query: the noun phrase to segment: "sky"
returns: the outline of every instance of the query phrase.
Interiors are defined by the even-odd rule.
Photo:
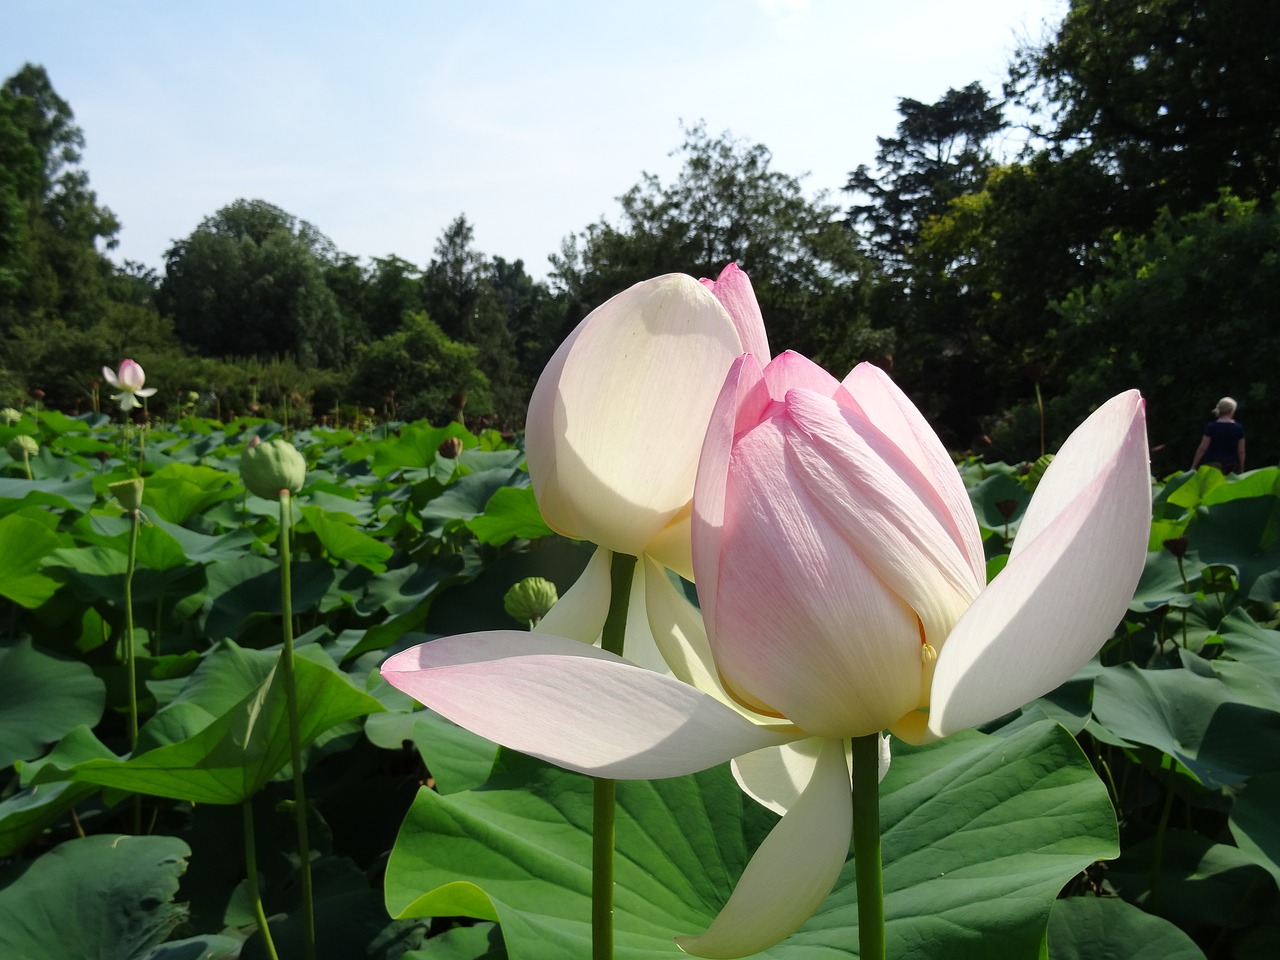
[[[703,120],[713,137],[725,132],[771,149],[776,170],[800,178],[807,194],[846,204],[840,189],[858,164],[874,164],[878,136],[894,135],[900,97],[930,102],[977,79],[996,94],[1019,42],[1041,40],[1066,12],[1066,0],[658,0],[629,4],[595,0],[386,0],[376,3],[351,0],[191,0],[5,0],[0,11],[0,69],[7,78],[29,61],[44,66],[57,93],[69,103],[86,138],[82,163],[99,198],[123,223],[113,258],[135,260],[162,271],[165,251],[217,210],[239,198],[263,199],[318,227],[342,252],[365,258],[396,255],[424,267],[445,227],[462,213],[472,223],[477,251],[524,262],[540,278],[565,237],[619,213],[617,198],[649,172],[673,180],[684,128]]]

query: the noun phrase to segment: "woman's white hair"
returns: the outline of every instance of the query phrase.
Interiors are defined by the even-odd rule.
[[[1217,402],[1214,412],[1220,417],[1233,415],[1237,408],[1237,403],[1232,397],[1223,397]]]

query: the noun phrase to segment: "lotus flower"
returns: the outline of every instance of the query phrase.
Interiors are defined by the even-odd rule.
[[[126,358],[121,362],[118,373],[105,366],[102,369],[103,376],[111,386],[119,390],[112,398],[117,401],[124,412],[139,406],[138,397],[148,398],[156,393],[155,388],[144,388],[145,374],[142,367],[133,360]]]
[[[693,558],[707,635],[681,614],[671,616],[685,642],[684,679],[664,676],[568,639],[503,632],[443,638],[400,653],[385,662],[382,673],[393,684],[473,732],[573,770],[617,779],[687,774],[736,757],[736,774],[752,794],[786,813],[750,861],[731,898],[705,934],[676,940],[684,950],[702,957],[738,957],[766,949],[802,925],[827,896],[843,865],[852,828],[847,739],[887,729],[918,743],[998,717],[1064,682],[1094,654],[1122,617],[1145,560],[1151,509],[1143,401],[1135,391],[1110,399],[1071,435],[1039,484],[1004,570],[988,586],[975,516],[955,467],[919,412],[882,372],[864,363],[841,383],[796,354],[784,354],[763,369],[749,355],[735,362],[713,412],[702,452],[693,509]]]
[[[667,566],[687,578],[693,578],[689,520],[700,445],[724,377],[737,356],[748,350],[768,355],[763,321],[747,275],[730,263],[714,283],[675,273],[639,283],[606,302],[583,320],[551,358],[532,394],[527,417],[526,445],[528,469],[543,517],[556,531],[600,546],[581,578],[540,622],[538,630],[593,642],[599,637],[608,609],[612,553],[639,556],[631,605],[642,614],[653,601],[646,599],[646,588],[666,594],[672,589],[661,569]],[[667,669],[648,637],[643,615],[628,626],[628,653],[654,668]]]

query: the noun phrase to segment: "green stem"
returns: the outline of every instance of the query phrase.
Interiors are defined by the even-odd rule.
[[[256,851],[255,832],[251,801],[242,802],[244,841],[248,890],[259,930],[264,940],[265,948],[270,960],[278,960],[278,956],[269,927],[261,899],[256,860]]]
[[[592,960],[610,960],[613,956],[613,905],[616,785],[614,780],[595,778],[593,795],[592,874]],[[630,594],[636,557],[614,553],[611,559],[611,588],[610,605],[602,632],[602,649],[620,655],[623,651]]]
[[[141,519],[140,510],[130,510],[131,521],[124,589],[125,615],[124,655],[129,699],[129,728],[131,753],[136,753],[139,729],[135,644],[135,630],[132,587],[136,566],[136,559]],[[134,795],[134,835],[141,834],[141,795]]]
[[[303,916],[304,954],[307,960],[316,960],[315,926],[308,828],[308,812],[305,793],[304,772],[302,761],[294,661],[294,644],[292,610],[290,545],[292,512],[290,492],[282,488],[280,496],[279,548],[280,552],[283,637],[284,642],[281,660],[285,684],[297,830]]]
[[[24,449],[23,454],[24,466],[26,478],[29,482],[33,480],[33,474],[30,465],[30,460],[29,455]]]
[[[613,903],[616,781],[609,779],[595,778],[593,783],[592,886],[592,960],[610,960],[613,956]]]
[[[858,905],[859,960],[885,960],[883,887],[880,826],[879,821],[879,770],[880,737],[878,733],[852,739],[853,769],[853,835]]]
[[[620,656],[623,654],[624,641],[630,594],[636,557],[628,555],[615,553],[612,557],[610,576],[611,580],[611,601],[602,632],[602,649]]]

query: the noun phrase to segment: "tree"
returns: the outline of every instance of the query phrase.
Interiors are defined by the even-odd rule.
[[[1006,126],[1001,105],[993,101],[980,83],[974,82],[961,89],[949,89],[938,102],[929,104],[909,98],[899,99],[900,120],[896,137],[878,137],[877,176],[864,164],[851,173],[845,191],[866,196],[866,202],[852,206],[848,214],[850,224],[861,230],[871,251],[887,269],[902,265],[927,221],[943,212],[952,199],[981,189],[993,161],[990,140]]]
[[[1023,48],[1011,69],[1010,94],[1038,111],[1042,119],[1036,130],[1058,154],[1082,150],[1101,168],[1113,172],[1133,207],[1125,226],[1143,228],[1162,205],[1182,214],[1213,200],[1221,186],[1244,198],[1266,198],[1280,187],[1280,109],[1274,92],[1280,88],[1280,7],[1267,0],[1074,0],[1055,37],[1042,47]]]
[[[464,216],[459,216],[450,224],[436,244],[435,256],[423,273],[422,296],[427,313],[449,338],[477,347],[479,366],[488,379],[496,410],[504,419],[517,420],[521,417],[529,388],[518,378],[514,339],[507,325],[507,316],[490,281],[490,266],[484,255],[473,249],[473,229]]]
[[[1137,235],[1116,235],[1105,256],[1099,282],[1073,292],[1054,307],[1063,319],[1057,362],[1063,390],[1049,399],[1051,422],[1061,432],[1106,398],[1124,389],[1139,387],[1148,400],[1148,429],[1158,474],[1187,467],[1209,409],[1220,396],[1232,395],[1241,401],[1242,419],[1266,428],[1250,432],[1250,459],[1254,464],[1272,462],[1280,455],[1280,438],[1270,426],[1280,420],[1280,400],[1273,388],[1275,358],[1280,352],[1280,315],[1274,297],[1280,285],[1280,194],[1268,202],[1240,199],[1226,191],[1199,211],[1179,217],[1164,209],[1151,229]],[[1031,411],[1017,408],[1000,426],[997,436],[1009,443],[1024,443]]]
[[[686,140],[676,153],[684,155],[684,164],[674,183],[665,185],[650,173],[619,199],[623,211],[618,226],[602,220],[564,242],[560,255],[552,257],[552,280],[568,302],[571,321],[638,281],[673,271],[714,278],[727,263],[736,261],[752,279],[775,349],[794,348],[843,373],[857,359],[885,352],[891,339],[886,331],[873,329],[867,315],[863,282],[871,266],[857,250],[855,238],[840,222],[839,211],[821,198],[806,200],[798,179],[772,169],[772,155],[765,146],[738,140],[727,133],[714,140],[701,124],[685,131]]]
[[[467,397],[467,411],[483,414],[494,410],[488,382],[478,365],[478,351],[475,347],[453,341],[422,311],[407,315],[400,331],[359,348],[352,379],[352,394],[360,405],[381,409],[386,405],[390,391],[394,391],[397,416],[406,419],[429,419],[437,424],[455,417],[458,410],[455,397]]]
[[[88,175],[79,166],[84,139],[69,105],[55,92],[44,68],[29,63],[0,87],[0,326],[58,317],[80,324],[90,323],[103,312],[104,284],[112,269],[97,247],[100,241],[110,248],[120,225],[109,209],[98,205],[96,195],[88,186]]]
[[[292,357],[304,365],[338,366],[343,360],[346,329],[336,297],[325,281],[326,273],[338,260],[332,243],[314,227],[261,200],[239,200],[203,221],[187,239],[177,242],[166,254],[166,276],[161,288],[161,305],[173,315],[178,336],[200,352],[213,356]]]

